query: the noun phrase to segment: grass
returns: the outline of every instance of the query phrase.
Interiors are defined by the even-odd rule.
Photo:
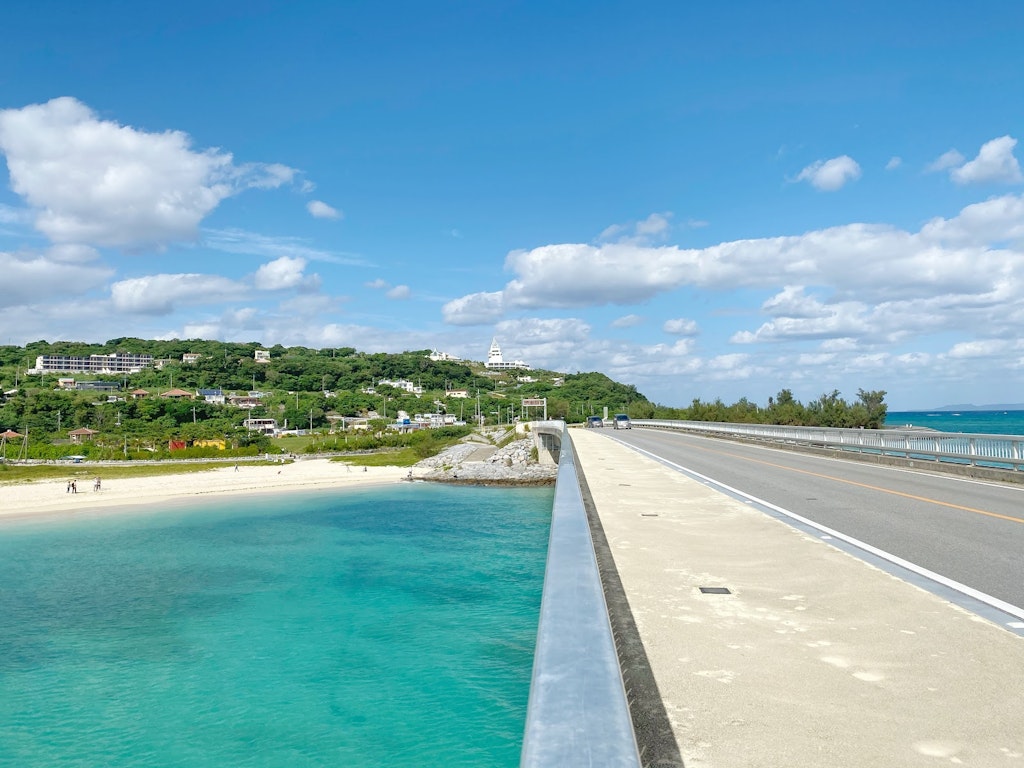
[[[195,462],[181,463],[168,461],[152,464],[137,465],[129,464],[106,464],[100,465],[78,464],[54,465],[20,465],[4,464],[0,465],[0,485],[5,485],[49,480],[90,479],[99,476],[103,479],[118,479],[168,475],[210,471],[230,465],[225,462]],[[247,465],[263,465],[276,462],[258,461],[260,462],[246,462]]]
[[[303,453],[307,446],[314,442],[318,438],[314,435],[304,435],[302,436],[290,436],[271,439],[271,443],[285,452],[294,453]]]
[[[335,458],[331,460],[356,466],[388,466],[411,467],[424,457],[412,447],[368,453]]]

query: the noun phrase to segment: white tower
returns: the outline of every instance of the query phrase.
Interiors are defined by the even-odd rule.
[[[488,359],[485,367],[501,367],[503,360],[502,354],[498,343],[495,336],[492,340],[488,354]]]

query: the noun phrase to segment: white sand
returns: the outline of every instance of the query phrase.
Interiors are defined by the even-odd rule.
[[[0,519],[42,513],[55,513],[102,509],[130,505],[135,506],[218,496],[333,488],[359,487],[397,482],[406,478],[411,470],[392,466],[363,468],[323,459],[309,459],[287,464],[256,466],[239,463],[237,472],[233,464],[207,471],[126,479],[104,479],[102,467],[87,468],[77,465],[70,469],[66,479],[14,484],[0,484]],[[77,493],[67,493],[68,479],[77,480]],[[95,492],[93,485],[97,474],[101,479],[101,489]]]

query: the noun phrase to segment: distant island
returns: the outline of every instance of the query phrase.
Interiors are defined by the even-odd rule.
[[[965,404],[959,404],[947,405],[926,410],[938,412],[965,411],[1024,411],[1024,403],[1012,403],[1010,404],[987,404],[983,405]]]

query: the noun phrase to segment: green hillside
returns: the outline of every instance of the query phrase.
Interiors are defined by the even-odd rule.
[[[654,406],[632,386],[620,384],[599,373],[564,374],[539,370],[490,371],[478,362],[431,361],[429,349],[392,354],[360,352],[351,347],[319,349],[199,340],[151,340],[120,338],[101,344],[37,341],[22,347],[0,346],[0,429],[30,434],[29,444],[38,457],[67,455],[69,432],[84,427],[97,433],[80,452],[129,456],[164,451],[169,441],[223,440],[236,450],[267,451],[269,440],[243,427],[246,418],[273,418],[282,426],[323,433],[367,419],[377,431],[404,410],[408,415],[442,413],[470,423],[505,424],[519,417],[540,418],[541,409],[522,410],[523,398],[547,398],[547,417],[581,423],[591,413],[628,412],[636,418],[653,415]],[[154,358],[154,366],[133,374],[111,375],[51,372],[28,375],[38,355],[108,355],[114,353],[149,354]],[[159,396],[173,388],[194,394],[199,390],[221,390],[225,396],[259,392],[260,405],[250,410],[197,398],[172,399]],[[80,391],[60,386],[60,379],[108,383],[114,391]],[[254,359],[257,349],[271,353],[265,363]],[[416,387],[416,395],[384,380]],[[11,455],[18,438],[10,438],[5,449]],[[199,355],[193,362],[182,362],[185,355]],[[145,396],[131,396],[136,390],[146,390]]]

